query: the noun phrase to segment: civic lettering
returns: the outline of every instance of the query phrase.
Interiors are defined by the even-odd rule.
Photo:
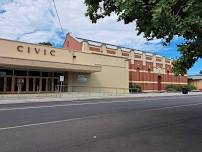
[[[17,45],[17,51],[21,53],[34,54],[46,56],[48,55],[52,56],[56,56],[56,51],[54,50],[50,50],[46,48],[37,47],[39,48],[35,47],[33,48],[29,46],[23,46],[19,45],[18,47]]]
[[[50,52],[51,56],[55,56],[55,50],[51,50]]]
[[[44,49],[44,55],[46,55],[46,49]]]
[[[28,47],[28,51],[29,55],[31,51],[30,48],[31,47]]]
[[[23,52],[23,48],[25,47],[22,46],[17,46],[18,53],[19,52]]]
[[[36,54],[39,54],[40,52],[40,48],[37,49],[36,47],[35,50]]]

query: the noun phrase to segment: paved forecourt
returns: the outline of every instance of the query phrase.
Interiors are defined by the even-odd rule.
[[[69,93],[55,94],[50,94],[52,93],[46,94],[24,94],[16,95],[18,94],[8,95],[0,95],[0,104],[8,104],[27,103],[50,102],[60,102],[71,101],[69,102],[75,101],[79,101],[97,99],[104,99],[129,98],[139,98],[162,97],[168,97],[183,96],[187,96],[202,95],[202,92],[189,92],[189,94],[188,95],[184,95],[180,92],[174,93],[170,93],[164,92],[166,93],[148,93],[128,94],[114,94],[92,93],[91,94],[87,93],[81,93],[73,94]]]

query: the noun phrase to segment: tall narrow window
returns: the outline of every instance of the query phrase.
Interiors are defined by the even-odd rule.
[[[138,66],[137,71],[137,81],[140,81],[140,68]]]
[[[149,67],[148,72],[148,81],[151,81],[151,69]]]
[[[171,81],[170,78],[169,71],[167,69],[167,81],[170,82]]]

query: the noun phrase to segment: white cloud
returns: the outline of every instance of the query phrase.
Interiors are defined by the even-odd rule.
[[[52,0],[15,0],[17,1],[9,0],[3,0],[1,7],[7,12],[0,15],[0,37],[5,38],[23,41],[29,42],[36,43],[43,41],[55,41],[55,43],[62,43],[62,36],[60,32],[60,27],[54,9]],[[143,35],[137,36],[137,31],[135,31],[135,23],[125,25],[121,22],[117,22],[117,17],[113,15],[102,20],[99,20],[97,24],[92,24],[89,19],[85,15],[85,9],[84,0],[55,0],[58,11],[65,33],[70,32],[75,36],[113,44],[126,46],[137,49],[151,51],[155,51],[163,48],[159,42],[161,40],[156,40],[147,44],[146,41],[143,37]]]
[[[171,45],[167,47],[163,47],[160,40],[156,40],[147,42],[143,37],[143,35],[137,36],[137,31],[135,31],[135,22],[125,26],[122,22],[117,22],[117,18],[115,15],[106,18],[102,20],[99,20],[97,24],[92,24],[89,19],[85,15],[85,9],[84,0],[55,0],[61,20],[65,33],[70,32],[75,36],[102,42],[115,44],[137,49],[142,50],[153,52],[157,52],[164,55],[168,57],[174,57],[179,56],[176,50],[176,44],[180,39],[175,40]],[[61,32],[60,27],[57,20],[52,0],[0,0],[0,38],[3,38],[28,42],[35,43],[41,42],[45,42],[49,41],[53,43],[57,46],[63,44],[64,36]]]

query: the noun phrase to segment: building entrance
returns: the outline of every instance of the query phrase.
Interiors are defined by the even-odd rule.
[[[158,76],[158,91],[162,91],[162,77],[160,76]]]
[[[16,70],[0,69],[0,93],[31,93],[50,92],[55,92],[59,91],[59,83],[60,85],[59,78],[60,76],[64,76],[64,72],[52,72],[32,71],[28,71]]]

